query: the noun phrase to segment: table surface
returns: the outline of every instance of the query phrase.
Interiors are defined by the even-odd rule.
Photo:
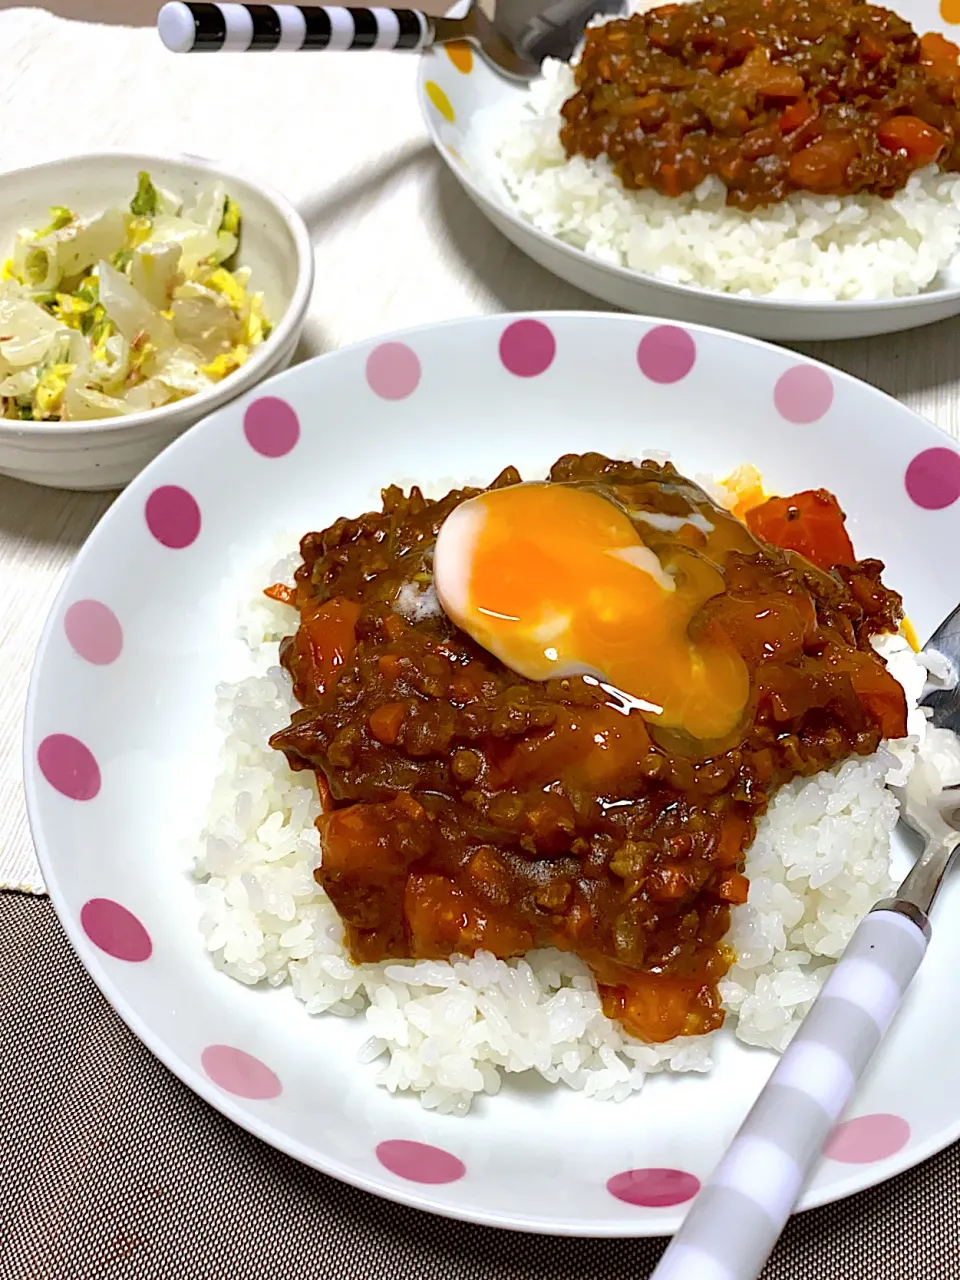
[[[5,54],[0,90],[0,118],[17,125],[0,130],[0,172],[66,153],[114,148],[194,152],[255,173],[287,192],[303,214],[316,242],[316,288],[299,357],[314,355],[379,333],[465,315],[540,309],[595,309],[600,305],[532,264],[487,224],[432,151],[416,105],[414,59],[382,54],[266,57],[240,65],[230,57],[176,58],[164,52],[149,24],[156,6],[143,0],[58,0],[58,17],[42,10],[9,8],[0,1],[0,40]],[[20,753],[22,715],[31,663],[44,619],[62,575],[112,497],[47,490],[0,478],[0,640],[4,661],[0,697],[0,884],[43,892],[23,804]],[[802,350],[871,382],[960,437],[960,320],[904,335],[839,344],[807,344]],[[960,1275],[942,1261],[905,1271],[883,1265],[883,1276]],[[821,1270],[808,1251],[799,1274],[845,1280],[854,1271]],[[595,1270],[584,1255],[577,1275],[627,1275],[625,1252],[612,1270]],[[942,1164],[930,1197],[944,1197],[957,1181]],[[520,1274],[508,1266],[486,1274]],[[43,928],[57,930],[51,914]],[[896,1196],[885,1201],[894,1216]]]

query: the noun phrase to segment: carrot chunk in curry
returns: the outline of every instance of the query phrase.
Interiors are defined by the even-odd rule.
[[[742,523],[668,465],[622,462],[590,454],[560,458],[550,473],[552,483],[589,488],[628,515],[643,544],[678,583],[696,558],[709,565],[718,585],[689,621],[690,641],[729,650],[748,673],[747,711],[725,741],[707,742],[625,705],[616,688],[596,678],[525,679],[449,621],[432,595],[433,551],[443,522],[465,500],[521,481],[511,467],[486,491],[459,489],[436,501],[392,487],[384,491],[382,509],[305,536],[293,591],[300,627],[280,647],[300,708],[272,741],[296,768],[316,771],[324,811],[318,822],[323,861],[315,874],[342,917],[351,954],[359,962],[395,957],[443,958],[485,950],[504,958],[549,945],[577,953],[594,969],[607,1012],[647,1042],[713,1030],[724,1020],[716,987],[734,958],[724,942],[732,907],[747,900],[744,854],[777,787],[906,733],[904,693],[871,648],[872,635],[895,629],[902,615],[900,598],[881,584],[881,563],[855,559],[838,505],[822,491],[762,503]]]
[[[711,174],[727,187],[727,203],[747,210],[775,203],[800,190],[835,196],[866,192],[888,197],[904,187],[913,171],[936,162],[943,171],[960,172],[960,49],[939,35],[917,36],[910,24],[886,8],[847,0],[701,0],[687,4],[670,4],[588,30],[582,58],[575,70],[577,91],[562,108],[561,141],[568,155],[608,156],[625,188],[651,188],[671,198],[693,190]]]

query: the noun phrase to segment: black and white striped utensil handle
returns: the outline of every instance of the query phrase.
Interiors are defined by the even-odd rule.
[[[163,44],[174,53],[196,52],[397,50],[420,51],[434,42],[434,23],[427,15],[408,9],[367,8],[229,3],[196,3],[176,0],[161,7],[156,25]]]

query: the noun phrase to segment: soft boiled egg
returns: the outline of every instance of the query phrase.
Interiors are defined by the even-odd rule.
[[[614,687],[650,722],[701,740],[726,738],[741,724],[749,695],[749,675],[742,657],[731,648],[691,640],[689,623],[705,602],[725,590],[723,575],[714,563],[677,542],[663,561],[645,542],[624,509],[594,488],[542,481],[489,490],[459,505],[442,524],[435,547],[434,583],[442,608],[456,625],[515,672],[531,680],[587,675]]]

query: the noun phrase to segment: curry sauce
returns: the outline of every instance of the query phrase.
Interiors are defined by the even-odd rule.
[[[904,693],[872,649],[871,636],[897,628],[901,599],[882,584],[879,561],[856,561],[836,500],[820,491],[765,503],[740,522],[669,465],[615,461],[589,454],[559,459],[550,480],[589,488],[618,506],[678,583],[694,561],[715,575],[717,591],[700,605],[688,626],[691,638],[729,650],[749,673],[749,695],[743,716],[724,741],[704,741],[638,712],[614,686],[596,677],[525,680],[452,624],[431,598],[433,548],[447,515],[481,490],[459,489],[436,501],[392,487],[384,491],[382,509],[305,536],[294,588],[273,588],[270,594],[296,605],[301,623],[280,649],[300,706],[289,726],[270,739],[295,768],[315,770],[324,810],[318,824],[323,860],[315,876],[341,914],[351,955],[358,962],[397,957],[443,958],[485,950],[504,958],[549,945],[575,952],[593,968],[608,1012],[647,1042],[713,1030],[724,1020],[716,986],[734,959],[724,943],[732,906],[746,901],[745,853],[777,787],[906,733]],[[509,467],[490,489],[518,484],[520,476]]]
[[[727,187],[727,204],[748,210],[777,203],[798,190],[836,196],[869,193],[888,197],[904,187],[915,170],[934,163],[946,172],[960,172],[960,49],[937,33],[919,37],[908,22],[883,7],[844,0],[701,0],[688,4],[670,4],[588,30],[583,55],[575,69],[577,91],[562,107],[561,141],[568,155],[607,156],[625,188],[651,188],[671,198],[693,190],[711,174]]]

